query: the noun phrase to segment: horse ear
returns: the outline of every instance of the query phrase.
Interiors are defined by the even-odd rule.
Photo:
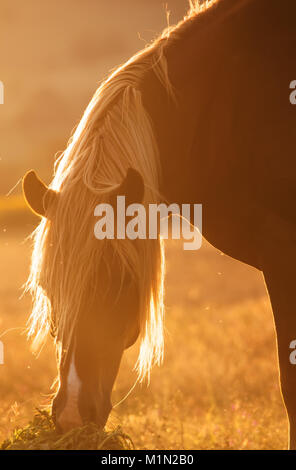
[[[46,186],[39,178],[33,170],[28,171],[23,178],[23,192],[26,202],[32,211],[36,214],[40,216],[46,217],[46,213],[49,207],[52,203],[57,197],[57,193]]]
[[[140,204],[143,201],[145,188],[143,179],[140,173],[136,170],[130,167],[127,172],[126,176],[119,187],[116,191],[112,198],[115,202],[117,196],[125,196],[126,200],[126,204],[127,206],[131,204],[136,203]]]

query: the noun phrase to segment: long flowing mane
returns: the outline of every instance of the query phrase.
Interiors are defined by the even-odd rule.
[[[95,283],[98,266],[105,265],[108,272],[107,243],[111,244],[120,261],[122,276],[128,271],[135,278],[139,286],[141,329],[141,343],[137,365],[138,375],[141,380],[150,373],[152,365],[161,361],[163,356],[163,311],[164,252],[162,240],[142,240],[136,247],[128,240],[95,241],[93,231],[94,221],[93,212],[96,205],[103,202],[108,202],[110,194],[123,179],[129,167],[135,168],[142,175],[145,185],[145,195],[144,204],[160,202],[159,183],[161,176],[160,160],[152,123],[142,103],[141,80],[146,71],[152,68],[169,93],[173,94],[168,75],[166,59],[162,49],[174,28],[168,28],[161,37],[112,73],[108,79],[97,89],[66,149],[55,164],[55,175],[49,187],[59,192],[59,202],[47,219],[43,218],[33,234],[34,244],[30,273],[27,286],[33,297],[33,308],[29,321],[29,337],[33,339],[33,348],[40,348],[51,328],[55,335],[57,350],[62,342],[66,352],[74,333],[85,290]],[[191,2],[190,16],[197,14],[201,8],[198,3]],[[207,7],[216,2],[207,2]]]

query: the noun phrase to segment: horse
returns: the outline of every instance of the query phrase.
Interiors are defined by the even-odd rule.
[[[23,189],[28,206],[42,218],[35,232],[31,268],[27,286],[33,297],[33,308],[29,322],[29,337],[33,339],[33,347],[40,347],[50,331],[54,335],[58,364],[58,386],[51,410],[57,424],[63,431],[90,420],[104,427],[112,406],[110,397],[124,351],[140,338],[140,348],[136,366],[139,380],[149,379],[152,366],[161,363],[163,357],[164,289],[164,261],[163,240],[95,240],[93,233],[94,207],[101,202],[111,203],[117,195],[123,195],[131,202],[147,204],[163,201],[201,203],[203,207],[203,236],[220,251],[261,271],[271,300],[277,339],[281,391],[289,422],[289,449],[296,449],[296,371],[289,359],[289,345],[296,337],[296,319],[294,303],[294,267],[296,260],[295,210],[296,192],[296,161],[294,157],[296,110],[289,100],[289,85],[296,76],[295,52],[296,40],[295,18],[296,5],[294,0],[286,0],[283,4],[277,0],[212,0],[201,3],[191,1],[188,13],[177,25],[168,27],[158,38],[114,71],[99,87],[87,108],[65,151],[56,162],[53,180],[47,187],[32,170],[23,178]]]

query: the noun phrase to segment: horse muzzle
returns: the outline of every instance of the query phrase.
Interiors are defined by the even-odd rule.
[[[57,430],[64,433],[74,428],[83,426],[89,423],[94,423],[101,429],[103,429],[107,421],[112,408],[111,403],[109,399],[98,400],[98,398],[92,396],[88,393],[82,391],[77,397],[71,393],[63,394],[59,392],[53,401],[52,412],[53,417]]]

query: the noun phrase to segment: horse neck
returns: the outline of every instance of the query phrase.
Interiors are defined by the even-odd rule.
[[[209,105],[215,98],[215,90],[218,94],[219,79],[224,66],[225,56],[229,55],[232,48],[231,41],[233,28],[239,28],[236,13],[248,3],[256,4],[256,0],[221,0],[208,9],[200,14],[192,15],[178,25],[176,29],[172,31],[164,47],[163,51],[167,62],[168,76],[176,95],[177,106],[168,96],[167,91],[152,73],[148,74],[144,83],[144,103],[153,121],[159,148],[163,178],[162,192],[167,199],[174,202],[188,201],[196,190],[191,174],[199,169],[194,167],[196,160],[192,161],[192,149],[195,144],[196,134],[208,133],[207,125],[210,124]],[[207,156],[203,155],[205,161]]]
[[[182,178],[186,179],[186,160],[194,137],[198,116],[196,105],[201,109],[202,96],[199,66],[206,61],[201,46],[201,41],[198,36],[208,34],[209,26],[219,19],[231,0],[220,0],[216,6],[200,14],[193,14],[182,22],[170,33],[169,38],[162,40],[164,54],[167,64],[169,80],[175,92],[176,102],[169,96],[167,90],[159,80],[152,70],[145,75],[142,87],[144,105],[153,121],[156,138],[160,153],[162,172],[162,185],[160,189],[165,198],[177,202],[183,199],[183,195],[179,193],[178,188],[182,188]]]

